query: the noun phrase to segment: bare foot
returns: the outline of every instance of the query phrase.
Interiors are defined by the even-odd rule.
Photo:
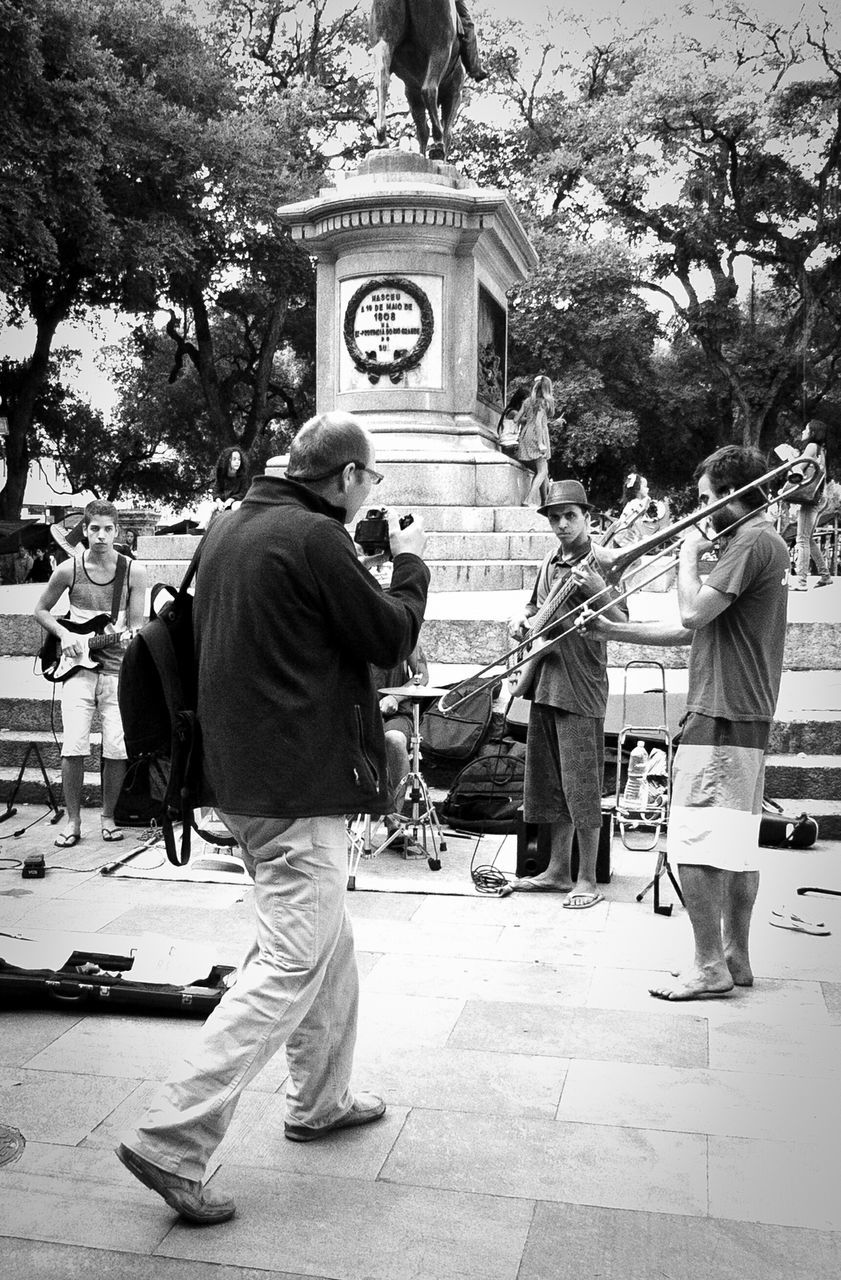
[[[738,956],[734,953],[726,954],[727,965],[735,986],[751,987],[754,983],[754,976],[748,958],[744,956]],[[671,970],[671,975],[676,978],[681,976],[681,970]]]
[[[676,982],[667,986],[649,988],[650,994],[656,998],[672,1001],[686,1001],[700,999],[720,998],[728,995],[735,988],[733,979],[728,970],[711,969],[709,970],[692,970],[685,974],[678,973]]]
[[[748,956],[729,951],[726,955],[728,968],[736,986],[751,987],[754,982],[754,977]]]
[[[542,874],[534,877],[524,877],[513,880],[509,886],[512,891],[531,892],[550,892],[569,893],[573,887],[570,882],[557,881]]]

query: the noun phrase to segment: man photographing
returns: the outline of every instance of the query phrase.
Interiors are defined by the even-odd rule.
[[[651,995],[670,1001],[726,996],[735,985],[751,986],[753,979],[749,956],[749,929],[759,882],[758,842],[764,774],[764,758],[781,679],[786,626],[788,550],[764,512],[765,496],[758,486],[710,516],[714,535],[723,534],[720,558],[702,582],[698,562],[710,543],[696,525],[686,531],[681,545],[678,572],[678,600],[682,627],[653,622],[620,623],[585,616],[579,625],[606,639],[664,645],[691,643],[686,717],[674,761],[667,839],[669,856],[679,867],[681,885],[694,936],[695,962],[672,982],[651,989]],[[755,482],[768,470],[764,458],[755,449],[727,446],[706,457],[694,473],[701,507]]]
[[[206,537],[197,579],[194,614],[198,667],[198,715],[203,737],[205,803],[213,805],[238,842],[254,887],[256,934],[233,986],[211,1015],[189,1060],[163,1088],[117,1154],[130,1171],[188,1220],[199,1225],[225,1221],[235,1213],[234,1202],[201,1186],[209,1158],[224,1137],[243,1088],[284,1043],[288,1065],[286,1138],[304,1142],[382,1117],[386,1104],[377,1096],[350,1091],[357,1021],[358,981],[352,931],[345,909],[347,866],[346,813],[385,813],[390,802],[382,721],[369,665],[390,666],[407,659],[418,641],[430,574],[421,559],[426,537],[418,521],[401,530],[396,515],[388,516],[394,576],[387,594],[359,562],[346,526],[369,501],[372,486],[379,484],[373,436],[348,414],[327,412],[307,422],[292,442],[286,479],[263,475],[254,480],[240,507],[217,518]]]

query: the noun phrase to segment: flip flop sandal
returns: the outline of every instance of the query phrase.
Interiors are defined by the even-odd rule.
[[[603,895],[598,893],[582,893],[570,895],[569,899],[562,904],[564,909],[577,910],[591,908],[604,900]]]
[[[107,842],[116,842],[121,841],[125,838],[122,830],[111,826],[103,825],[101,828],[101,835],[103,840]]]
[[[818,936],[828,936],[831,932],[823,922],[816,922],[805,920],[794,912],[779,910],[772,910],[770,914],[770,924],[776,927]]]
[[[72,848],[79,843],[81,836],[79,833],[71,832],[59,836],[54,842],[54,846],[58,848],[67,849]]]

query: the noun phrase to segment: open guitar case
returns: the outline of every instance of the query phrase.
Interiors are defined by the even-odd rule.
[[[21,928],[19,933],[0,932],[0,995],[4,1004],[29,1007],[62,1006],[91,1012],[142,1013],[206,1017],[221,999],[236,972],[234,967],[212,963],[204,949],[151,935],[109,937],[99,934],[65,934]]]

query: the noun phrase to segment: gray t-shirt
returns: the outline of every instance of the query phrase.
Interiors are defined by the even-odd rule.
[[[689,659],[687,710],[737,721],[772,720],[779,690],[785,645],[789,554],[786,544],[768,521],[752,522],[736,530],[706,580],[706,584],[731,597],[731,604],[711,622],[694,632]]]
[[[573,630],[540,661],[531,695],[533,701],[589,717],[601,718],[605,714],[608,692],[606,645],[604,641]],[[562,563],[559,549],[553,551],[544,559],[528,607],[536,611],[546,598],[550,588],[569,577],[571,565]],[[583,603],[587,596],[587,592],[576,589],[567,602],[560,607],[558,632],[572,628],[573,618],[568,616],[570,608]],[[581,550],[586,551],[590,543],[584,543]]]

